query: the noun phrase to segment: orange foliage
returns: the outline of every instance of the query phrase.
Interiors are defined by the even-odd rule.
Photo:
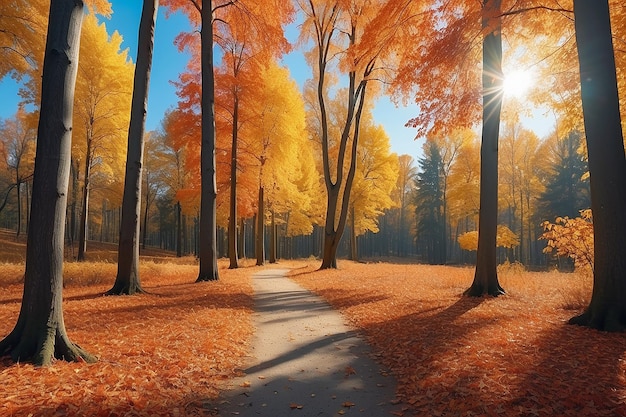
[[[467,416],[528,415],[626,416],[626,370],[624,350],[626,335],[604,333],[565,324],[572,314],[563,304],[563,294],[578,290],[576,275],[560,273],[529,273],[515,270],[499,271],[499,276],[509,295],[496,298],[465,298],[460,295],[471,282],[474,269],[417,265],[361,264],[343,261],[339,270],[313,271],[312,267],[293,271],[293,279],[324,297],[364,334],[380,361],[399,380],[398,395],[405,405],[403,416]]]
[[[196,415],[199,407],[204,410],[206,401],[216,398],[218,392],[242,364],[252,327],[250,318],[252,303],[249,270],[226,270],[226,265],[220,265],[220,281],[195,285],[197,266],[192,262],[186,265],[141,262],[142,281],[149,294],[129,297],[103,297],[115,276],[116,266],[112,263],[81,264],[78,269],[72,263],[66,264],[67,284],[65,290],[64,316],[71,338],[100,358],[95,364],[57,362],[50,368],[37,368],[29,364],[14,364],[7,358],[0,360],[0,416],[110,416],[114,415],[169,416]],[[8,282],[3,279],[0,301],[0,334],[7,335],[19,312],[22,285],[14,277]],[[0,266],[3,277],[7,277],[5,266]]]

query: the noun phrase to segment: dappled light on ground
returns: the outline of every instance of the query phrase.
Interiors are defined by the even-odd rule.
[[[341,261],[338,270],[317,271],[319,260],[278,263],[281,268],[291,268],[291,278],[325,298],[347,318],[373,347],[375,359],[398,379],[398,416],[626,416],[625,334],[610,334],[565,324],[586,305],[591,287],[588,277],[557,272],[529,273],[516,266],[500,269],[500,282],[508,294],[498,298],[465,298],[460,295],[472,282],[473,268],[377,263],[366,264]],[[57,362],[48,368],[36,368],[27,363],[14,364],[7,358],[0,360],[0,415],[17,416],[112,415],[161,416],[210,415],[217,413],[219,394],[245,366],[245,355],[250,355],[253,297],[250,277],[264,267],[248,267],[229,271],[227,261],[220,261],[220,282],[194,284],[198,269],[191,259],[174,264],[163,259],[141,262],[142,281],[149,294],[133,296],[102,297],[114,280],[117,265],[110,262],[66,263],[65,321],[71,339],[100,359],[94,364]],[[0,337],[12,330],[21,304],[23,265],[0,264]]]
[[[508,294],[498,298],[465,298],[460,295],[472,283],[473,269],[434,266],[340,263],[339,270],[316,271],[311,267],[292,272],[292,276],[301,284],[329,300],[332,305],[343,312],[350,322],[363,332],[382,364],[390,368],[399,381],[399,397],[405,404],[403,415],[458,416],[496,415],[553,416],[626,416],[626,394],[625,365],[626,335],[604,333],[565,324],[576,312],[571,309],[583,287],[590,288],[579,275],[553,272],[528,273],[514,267],[500,272],[500,280]]]

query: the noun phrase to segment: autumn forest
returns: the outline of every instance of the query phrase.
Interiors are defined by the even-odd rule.
[[[253,330],[252,275],[270,264],[292,269],[292,279],[325,299],[357,328],[398,382],[396,415],[571,415],[626,415],[622,332],[626,327],[626,162],[623,131],[626,118],[626,8],[620,1],[552,0],[413,1],[409,0],[143,0],[137,51],[122,48],[123,36],[106,26],[116,4],[107,0],[13,0],[0,3],[0,78],[11,77],[21,85],[14,115],[0,120],[0,283],[5,293],[0,300],[0,375],[18,385],[23,361],[36,364],[23,370],[29,383],[58,386],[53,374],[38,375],[40,364],[68,376],[83,362],[125,368],[126,379],[112,380],[104,368],[88,368],[89,390],[78,396],[102,399],[101,410],[63,397],[61,387],[41,416],[123,412],[100,387],[113,383],[138,415],[169,415],[185,401],[184,415],[209,415],[192,392],[214,400],[242,363]],[[115,330],[113,353],[131,349],[160,351],[154,334],[168,334],[189,310],[212,308],[171,343],[179,358],[148,359],[156,374],[138,390],[171,398],[157,404],[132,395],[137,370],[116,353],[101,364],[107,336],[99,333],[107,319],[120,324],[138,319],[122,312],[125,302],[150,313],[140,341],[121,328]],[[161,93],[150,79],[159,9],[184,15],[190,26],[174,39],[187,67],[173,82],[177,96],[155,130],[146,130],[147,102]],[[393,153],[389,134],[373,112],[379,98],[388,96],[398,107],[413,102],[419,110],[407,123],[421,149],[419,158]],[[601,393],[574,388],[562,403],[556,400],[568,382],[527,359],[533,343],[564,362],[575,356]],[[302,51],[313,78],[299,84],[282,58],[294,50]],[[33,413],[25,397],[7,395],[0,409],[13,415]],[[488,357],[452,353],[458,340],[492,349]],[[526,122],[534,116],[549,119],[553,129],[541,138]],[[187,344],[213,358],[212,371],[204,373],[199,355],[178,352]],[[440,386],[445,378],[458,379],[453,400]],[[502,320],[491,335],[474,323]],[[467,369],[470,361],[482,372],[498,371],[487,380]],[[598,368],[584,361],[608,357],[617,359]],[[286,27],[298,27],[298,41],[289,42]],[[434,330],[452,323],[451,334],[443,337]],[[190,340],[210,329],[215,338]],[[541,388],[533,387],[531,372],[537,372]],[[75,326],[88,313],[95,322]],[[499,369],[495,355],[510,363]],[[487,400],[485,389],[502,398]],[[502,340],[523,340],[515,348]],[[445,360],[450,369],[432,370]],[[554,333],[565,342],[560,351]],[[421,334],[429,341],[410,342]]]

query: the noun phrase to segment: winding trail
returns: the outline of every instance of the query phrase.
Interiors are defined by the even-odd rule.
[[[254,323],[256,328],[249,364],[241,376],[233,380],[230,389],[224,393],[219,405],[219,416],[263,416],[272,417],[295,416],[301,417],[358,415],[372,417],[389,416],[392,411],[397,411],[399,406],[392,404],[395,393],[395,381],[382,370],[370,357],[370,349],[354,330],[346,326],[341,315],[320,298],[285,277],[287,270],[267,269],[254,275],[255,305]]]

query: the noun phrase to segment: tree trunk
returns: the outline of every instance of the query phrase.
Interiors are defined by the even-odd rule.
[[[146,202],[144,212],[143,224],[142,231],[143,229],[141,248],[145,250],[147,241],[147,234],[149,218],[149,214],[150,204],[149,200],[150,198],[147,192],[146,195]]]
[[[256,265],[260,266],[264,265],[265,259],[264,234],[265,236],[264,215],[264,187],[259,185],[258,204],[258,212],[256,218],[257,222],[256,227],[255,252],[256,256]]]
[[[244,259],[246,256],[246,244],[245,246],[246,238],[246,221],[243,217],[239,219],[238,236],[237,243],[238,247],[237,249],[238,259]]]
[[[86,245],[87,237],[88,209],[90,180],[91,150],[91,138],[87,136],[87,146],[85,162],[85,168],[83,192],[83,197],[80,220],[77,261],[81,262],[85,260]],[[104,218],[103,220],[102,227],[104,227]]]
[[[71,196],[72,196],[70,212],[70,239],[72,247],[76,238],[76,217],[79,182],[79,161],[74,161],[77,163],[71,162],[71,175],[72,183]]]
[[[480,201],[479,216],[477,261],[473,284],[465,291],[466,295],[479,297],[485,295],[497,296],[505,293],[498,281],[497,273],[496,244],[498,204],[498,149],[499,129],[502,98],[502,45],[500,17],[500,8],[501,0],[484,0],[483,7],[483,28],[489,27],[493,29],[490,33],[486,34],[483,41],[483,127],[481,147]],[[495,26],[489,18],[499,20]]]
[[[129,128],[126,167],[118,249],[118,269],[114,286],[105,294],[112,295],[143,293],[140,281],[139,264],[139,247],[141,203],[142,169],[143,164],[145,123],[154,38],[154,31],[158,7],[158,0],[144,0],[139,30],[137,60],[135,70],[130,123]]]
[[[358,261],[357,241],[355,225],[355,210],[353,205],[351,212],[351,225],[350,238],[351,260],[354,261]]]
[[[277,262],[277,227],[275,221],[275,213],[272,209],[271,214],[270,239],[270,249],[269,261],[272,265]]]
[[[219,278],[217,263],[216,227],[217,229],[216,208],[217,187],[216,182],[216,166],[215,151],[216,147],[215,134],[215,119],[214,104],[215,100],[214,85],[213,56],[212,0],[202,0],[201,56],[202,78],[202,133],[201,156],[201,197],[199,243],[199,274],[196,282],[215,280]]]
[[[16,185],[17,205],[17,226],[16,235],[15,239],[17,240],[19,238],[21,231],[21,225],[22,221],[21,220],[22,216],[21,193],[21,180],[19,177],[19,172],[18,172],[16,181],[17,187]]]
[[[237,159],[238,137],[238,99],[237,92],[234,93],[233,114],[232,139],[231,152],[231,167],[230,172],[231,176],[230,181],[230,211],[228,231],[229,257],[230,262],[229,267],[230,269],[234,269],[238,268],[237,239]]]
[[[0,342],[0,357],[9,354],[14,361],[33,360],[36,365],[49,365],[53,358],[76,361],[95,362],[95,358],[70,341],[66,333],[63,316],[62,292],[63,286],[63,255],[70,162],[73,101],[78,62],[78,55],[83,12],[83,2],[75,0],[51,0],[48,34],[43,67],[42,89],[33,186],[33,207],[31,213],[31,227],[28,234],[24,288],[21,310],[15,327],[11,333]]]
[[[615,62],[611,31],[608,1],[588,1],[574,0],[575,25],[580,71],[582,101],[587,144],[594,231],[594,285],[590,304],[582,315],[572,318],[569,323],[588,326],[596,329],[610,331],[621,331],[626,329],[626,258],[623,253],[626,240],[626,166],[620,115]]]
[[[183,236],[182,229],[183,231],[182,220],[182,209],[179,200],[176,205],[176,257],[183,257],[183,251],[182,247],[183,241]]]

